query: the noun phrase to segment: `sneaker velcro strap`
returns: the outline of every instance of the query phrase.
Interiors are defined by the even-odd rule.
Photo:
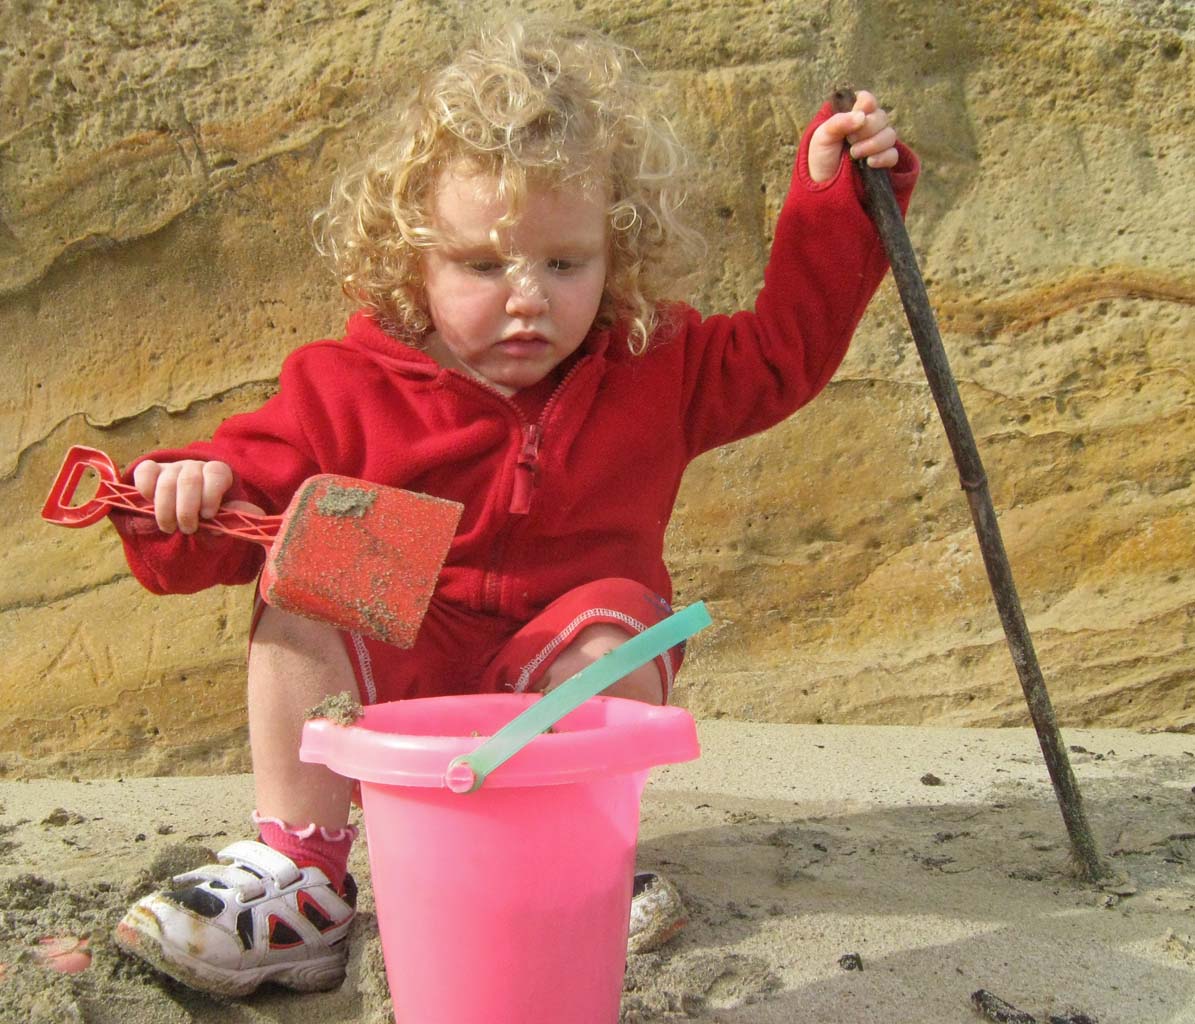
[[[213,864],[173,877],[172,884],[177,887],[206,884],[213,889],[235,891],[242,894],[242,898],[252,898],[251,894],[255,892],[258,896],[266,892],[266,885],[259,873],[237,865],[225,864]]]
[[[280,889],[285,889],[302,879],[302,873],[296,866],[291,859],[260,842],[244,840],[233,843],[218,852],[220,860],[232,862],[273,878]]]

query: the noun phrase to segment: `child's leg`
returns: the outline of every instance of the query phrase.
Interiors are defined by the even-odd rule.
[[[354,782],[324,767],[299,761],[299,746],[307,712],[326,697],[346,691],[356,695],[357,684],[340,634],[329,626],[263,606],[253,633],[248,665],[248,715],[256,801],[255,817],[261,841],[299,866],[320,868],[338,891],[344,889],[347,862],[356,830],[346,825]]]
[[[249,661],[248,712],[257,801],[256,819],[261,841],[236,841],[220,852],[220,862],[175,877],[167,890],[139,899],[116,927],[116,944],[191,987],[222,996],[244,996],[268,980],[303,992],[336,986],[344,977],[348,936],[355,913],[355,886],[345,869],[356,829],[347,824],[353,782],[319,766],[299,762],[299,745],[307,710],[329,695],[358,689],[340,634],[327,627],[265,607],[253,633]]]
[[[542,684],[536,688],[548,692],[626,641],[630,635],[626,629],[607,623],[600,623],[584,628],[552,663],[544,674]],[[623,678],[604,691],[604,695],[638,700],[655,705],[664,704],[665,686],[658,664],[653,660]]]
[[[629,579],[611,578],[588,582],[561,596],[509,639],[487,669],[481,688],[482,692],[498,691],[535,692],[555,687],[630,638],[655,625],[671,614],[669,603],[642,584]],[[673,679],[683,659],[683,644],[673,648],[628,675],[605,691],[607,695],[636,699],[656,705],[666,703]]]
[[[340,634],[328,626],[266,607],[253,635],[248,666],[248,715],[257,811],[262,818],[275,819],[299,828],[314,824],[326,830],[339,830],[347,823],[354,782],[323,766],[301,762],[298,755],[302,729],[308,710],[328,696],[347,691],[356,695],[357,683]]]

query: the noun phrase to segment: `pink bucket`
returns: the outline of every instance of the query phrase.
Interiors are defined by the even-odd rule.
[[[615,1024],[619,1014],[641,796],[651,766],[690,760],[700,754],[694,721],[684,710],[607,697],[591,698],[496,769],[477,792],[458,794],[445,787],[445,772],[452,758],[471,752],[540,696],[513,694],[427,698],[373,706],[351,727],[316,719],[305,724],[300,759],[324,764],[341,775],[360,780],[375,900],[388,979],[397,1024]]]

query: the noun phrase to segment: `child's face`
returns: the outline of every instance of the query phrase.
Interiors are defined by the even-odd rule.
[[[496,198],[496,181],[490,176],[450,168],[438,178],[433,207],[433,225],[444,241],[424,256],[423,273],[427,304],[433,327],[426,349],[441,365],[462,370],[509,394],[539,382],[579,347],[592,326],[603,294],[607,268],[607,239],[605,205],[599,192],[579,188],[529,187],[525,210],[515,225],[499,229],[497,248],[490,234],[507,210],[507,203]]]

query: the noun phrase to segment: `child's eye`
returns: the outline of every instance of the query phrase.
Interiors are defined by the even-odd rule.
[[[563,273],[577,269],[579,265],[578,261],[567,259],[554,259],[548,261],[548,266],[551,271]]]
[[[493,260],[479,259],[466,261],[465,265],[471,271],[478,274],[487,275],[491,275],[496,274],[505,270],[505,264],[499,261]]]

